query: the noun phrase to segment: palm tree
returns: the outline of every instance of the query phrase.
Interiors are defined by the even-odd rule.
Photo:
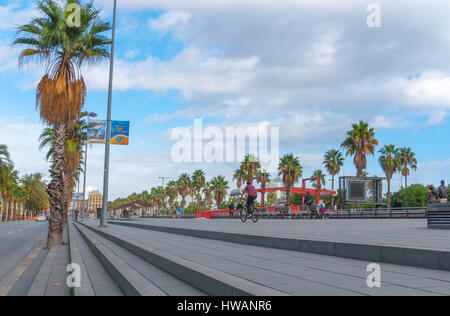
[[[25,46],[19,57],[19,64],[23,65],[26,60],[37,60],[45,65],[45,73],[37,88],[36,102],[40,112],[41,119],[55,130],[53,145],[53,152],[50,171],[51,181],[46,188],[50,198],[51,217],[47,244],[49,248],[63,243],[62,236],[64,223],[64,215],[67,211],[68,197],[67,176],[64,172],[65,152],[65,145],[68,138],[68,131],[73,123],[78,119],[85,100],[86,92],[86,86],[80,69],[84,63],[94,64],[110,56],[107,49],[111,42],[103,33],[111,29],[110,24],[102,21],[100,11],[94,8],[92,2],[83,5],[79,0],[56,1],[52,0],[40,0],[37,5],[38,17],[33,19],[27,24],[18,27],[18,35],[13,44]],[[81,18],[79,27],[70,27],[66,20],[66,6],[73,3],[79,4]]]
[[[239,168],[234,172],[233,179],[236,183],[238,190],[242,187],[245,176],[246,178],[246,173],[242,166]]]
[[[81,112],[78,120],[71,124],[67,131],[67,138],[65,148],[64,173],[67,177],[67,191],[64,196],[68,196],[68,202],[70,204],[75,184],[82,170],[81,167],[83,163],[83,148],[87,139],[87,131],[88,127],[84,118],[88,116],[88,112]],[[55,137],[55,128],[45,128],[40,136],[40,149],[48,148],[46,156],[47,160],[50,160],[53,155],[53,145]],[[64,224],[67,225],[67,214],[65,211],[64,216]]]
[[[206,182],[206,176],[203,170],[196,170],[193,174],[192,178],[192,182],[194,187],[197,194],[199,196],[202,190],[202,189]]]
[[[405,176],[405,185],[406,189],[408,187],[408,183],[407,179],[410,174],[410,168],[415,171],[417,170],[417,161],[415,157],[415,154],[416,153],[412,152],[411,148],[400,148],[398,151],[398,159],[400,160],[401,166],[401,173],[404,178]]]
[[[241,168],[244,172],[245,173],[244,180],[247,181],[252,181],[252,180],[256,175],[257,177],[257,170],[261,168],[261,164],[253,154],[250,154],[246,156],[244,160],[241,164]]]
[[[8,150],[7,146],[5,145],[0,145],[0,167],[3,166],[5,166],[11,164],[10,156]]]
[[[169,207],[170,211],[173,211],[174,204],[178,197],[178,191],[177,182],[173,181],[171,181],[167,184],[166,189],[166,193],[169,199]]]
[[[279,176],[283,176],[283,182],[286,188],[286,194],[287,204],[290,200],[290,193],[291,189],[298,180],[302,176],[302,172],[303,168],[300,163],[299,158],[294,156],[294,154],[285,154],[280,160],[279,166],[278,171],[279,169]]]
[[[189,194],[189,190],[191,186],[191,179],[189,175],[185,173],[181,175],[178,180],[178,191],[182,198],[181,206],[184,210],[184,208],[186,205],[186,198]]]
[[[322,170],[315,170],[312,175],[312,178],[320,178],[320,183],[317,183],[317,180],[314,180],[313,183],[313,187],[315,188],[324,187],[326,186],[326,182],[324,172],[323,174]]]
[[[359,124],[352,124],[353,129],[347,132],[347,136],[346,140],[341,144],[342,148],[346,149],[346,155],[349,156],[354,155],[354,163],[357,169],[357,177],[361,177],[363,170],[367,168],[367,155],[374,155],[375,151],[375,148],[378,144],[378,140],[375,139],[375,133],[373,128],[370,128],[368,123],[361,121],[360,120]]]
[[[211,182],[207,182],[204,187],[203,190],[203,192],[205,196],[205,208],[210,209],[213,203],[213,198],[214,200],[213,194],[213,190]]]
[[[10,164],[3,168],[2,168],[0,176],[2,193],[3,208],[0,214],[0,221],[3,221],[3,214],[5,217],[5,221],[9,221],[11,213],[11,208],[13,200],[12,195],[18,179],[18,172],[14,168],[12,164]]]
[[[46,185],[42,180],[43,176],[39,173],[34,174],[25,175],[20,181],[23,187],[27,194],[27,199],[25,205],[25,210],[31,215],[35,213],[44,209],[48,208],[48,196],[46,192]]]
[[[218,209],[220,209],[223,201],[227,193],[227,189],[229,189],[228,183],[223,176],[218,176],[214,178],[213,178],[211,182],[211,186],[214,193],[214,198],[216,202],[217,208]]]
[[[386,176],[387,181],[388,185],[387,202],[389,209],[391,206],[391,180],[393,176],[397,171],[401,169],[401,162],[399,159],[398,151],[395,147],[395,145],[386,145],[378,151],[381,155],[379,158],[379,163]]]
[[[328,151],[324,154],[324,159],[323,164],[324,164],[327,171],[332,177],[332,191],[334,191],[335,185],[335,176],[339,174],[341,168],[344,164],[344,159],[343,155],[339,150],[333,149]],[[334,209],[334,195],[332,198],[332,209]]]

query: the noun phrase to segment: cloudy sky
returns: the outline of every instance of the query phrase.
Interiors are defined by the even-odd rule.
[[[420,167],[410,178],[409,183],[437,184],[440,179],[449,179],[450,159],[449,133],[450,95],[450,2],[446,0],[377,0],[381,8],[381,28],[367,27],[367,6],[374,1],[356,0],[212,0],[119,0],[116,65],[113,106],[113,119],[131,121],[131,144],[127,147],[113,147],[111,161],[111,198],[127,195],[160,184],[159,176],[173,177],[200,168],[205,170],[209,178],[223,173],[231,183],[231,174],[238,164],[175,164],[170,155],[174,142],[170,137],[172,128],[192,126],[195,119],[202,119],[205,127],[271,126],[280,128],[280,153],[292,152],[300,156],[306,176],[310,176],[313,170],[321,168],[322,156],[326,150],[339,147],[352,123],[362,120],[368,121],[375,129],[381,145],[392,144],[411,147],[417,155]],[[43,127],[35,110],[35,87],[42,73],[41,67],[29,67],[21,70],[17,68],[18,48],[11,47],[15,32],[14,25],[26,22],[34,13],[34,1],[0,0],[0,143],[8,144],[17,168],[22,174],[39,171],[48,173],[48,165],[38,147],[38,136]],[[108,64],[104,63],[83,71],[88,84],[88,96],[85,109],[96,112],[104,119],[107,104]],[[103,147],[96,146],[89,150],[88,186],[102,189]],[[96,5],[103,9],[104,19],[111,19],[112,0],[96,0]],[[369,159],[368,172],[372,175],[382,175],[376,157]],[[342,173],[351,176],[356,172],[349,157]],[[400,176],[395,176],[393,185],[396,190],[400,185]]]

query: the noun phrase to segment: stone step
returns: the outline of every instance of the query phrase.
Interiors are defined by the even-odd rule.
[[[123,292],[116,286],[116,284],[100,261],[91,250],[86,242],[81,236],[79,232],[71,222],[69,225],[69,239],[70,261],[72,263],[78,264],[81,269],[81,287],[72,289],[74,296],[124,296]]]
[[[219,296],[286,296],[286,293],[276,290],[248,280],[186,259],[175,255],[158,250],[146,244],[123,238],[109,231],[86,225],[85,227],[138,256],[147,262],[168,273],[180,280],[196,288],[200,291],[208,295]]]
[[[438,270],[450,271],[450,251],[408,247],[403,247],[379,244],[358,243],[344,242],[329,240],[307,239],[279,237],[259,234],[247,234],[232,232],[217,231],[187,228],[160,226],[136,222],[129,222],[109,221],[108,224],[130,227],[167,233],[200,238],[230,242],[239,244],[294,251],[352,259],[401,265],[407,266]]]
[[[101,237],[93,231],[90,230],[77,224],[74,224],[92,251],[99,259],[123,293],[128,296],[168,296],[161,289],[147,279],[126,262],[126,258],[121,258],[109,248],[105,245]]]

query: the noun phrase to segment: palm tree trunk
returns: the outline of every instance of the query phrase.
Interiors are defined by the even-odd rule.
[[[291,186],[287,187],[286,192],[286,204],[289,204],[290,206],[290,195],[291,187],[289,187]]]
[[[3,215],[6,207],[6,203],[4,198],[3,196],[2,201],[3,203],[1,204],[3,204],[1,208],[0,209],[0,222],[3,222]]]
[[[334,180],[335,176],[333,174],[332,176],[332,191],[334,191]],[[332,197],[332,202],[331,207],[333,211],[334,209],[334,194]]]
[[[63,215],[67,207],[66,200],[64,196],[65,192],[65,185],[66,181],[63,169],[64,167],[65,150],[66,130],[64,124],[57,124],[55,127],[55,133],[54,138],[52,163],[50,171],[49,171],[52,179],[47,188],[47,192],[50,198],[50,210],[51,214],[49,226],[47,246],[49,248],[63,244]]]
[[[408,185],[407,176],[405,176],[405,188],[408,188]]]
[[[391,183],[390,179],[387,179],[388,186],[388,190],[387,199],[388,209],[392,208],[391,207],[391,185],[390,181]]]
[[[7,202],[6,205],[7,207],[6,208],[5,221],[8,222],[9,220],[10,203],[11,202]]]

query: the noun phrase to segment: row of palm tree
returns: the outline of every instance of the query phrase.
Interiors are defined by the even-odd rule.
[[[0,145],[0,191],[1,195],[0,222],[22,220],[26,217],[34,216],[48,207],[48,198],[43,180],[43,176],[39,173],[27,175],[20,177],[19,172],[15,170],[13,162],[12,162],[6,145]]]
[[[49,139],[50,181],[47,186],[47,192],[50,198],[50,205],[51,217],[47,242],[49,248],[63,243],[62,235],[67,222],[68,207],[74,182],[74,174],[78,172],[81,153],[79,146],[79,135],[76,131],[81,120],[81,110],[85,102],[87,88],[81,70],[84,64],[92,65],[110,57],[108,49],[112,41],[103,34],[111,29],[110,23],[103,21],[100,10],[95,9],[92,2],[84,2],[77,0],[38,0],[37,4],[36,17],[26,24],[18,27],[18,32],[14,44],[23,47],[19,60],[20,66],[29,61],[37,61],[44,65],[45,72],[37,87],[36,96],[36,105],[39,110],[41,119],[51,130],[47,130],[44,137]],[[67,8],[68,4],[79,4],[80,24],[75,27],[67,23]],[[68,141],[74,141],[74,147],[68,146]]]
[[[164,188],[160,187],[152,189],[150,194],[144,194],[139,197],[135,194],[126,199],[118,199],[112,205],[119,205],[132,199],[144,199],[153,203],[158,208],[166,208],[170,210],[179,207],[185,210],[187,203],[187,197],[191,197],[191,203],[188,208],[189,210],[209,209],[214,199],[217,209],[222,207],[229,188],[228,183],[223,176],[218,176],[207,183],[205,173],[201,170],[196,170],[191,177],[188,173],[181,174],[177,181],[172,181]],[[375,138],[374,129],[369,127],[369,123],[361,122],[353,125],[341,147],[347,150],[347,156],[353,155],[358,177],[367,177],[367,156],[375,154],[378,142]],[[415,155],[410,148],[397,148],[393,145],[386,145],[378,151],[380,154],[379,161],[388,183],[388,207],[391,202],[391,189],[390,182],[395,172],[401,172],[405,179],[405,185],[411,169],[416,170],[417,166]],[[236,183],[237,189],[241,190],[244,183],[255,180],[263,186],[271,181],[269,173],[261,169],[261,165],[255,156],[250,154],[246,156],[234,173],[233,179]],[[300,162],[300,158],[291,153],[281,157],[278,168],[278,176],[282,177],[283,184],[286,188],[286,200],[290,201],[291,190],[303,175],[303,167]],[[345,161],[344,155],[339,149],[332,149],[324,153],[323,164],[327,172],[332,178],[332,190],[335,191],[335,177],[340,173]],[[318,188],[326,187],[325,175],[322,170],[315,170],[310,178],[320,179],[313,181],[313,187]],[[276,200],[276,194],[272,192],[267,195],[268,205],[273,204]],[[334,207],[334,196],[330,204]],[[264,182],[261,181],[264,174]]]

